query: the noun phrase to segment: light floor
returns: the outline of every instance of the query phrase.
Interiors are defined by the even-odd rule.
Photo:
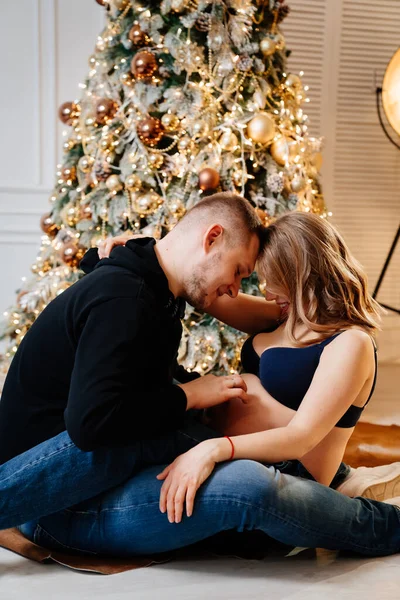
[[[261,561],[221,557],[198,559],[169,563],[110,576],[77,573],[56,565],[43,565],[31,562],[0,549],[0,600],[72,600],[102,600],[106,599],[121,600],[190,600],[194,599],[249,600],[265,599],[272,600],[377,600],[398,600],[400,596],[400,555],[381,558],[336,558],[334,553],[322,552],[318,558],[310,556],[310,551],[296,557],[284,558],[267,558]]]
[[[136,570],[117,575],[106,576],[76,572],[55,564],[43,565],[29,561],[0,548],[0,600],[94,600],[112,599],[117,600],[191,600],[198,599],[255,600],[259,599],[278,600],[400,600],[400,554],[383,558],[342,557],[328,551],[305,551],[297,556],[287,557],[270,556],[260,561],[239,559],[232,557],[197,557]],[[400,380],[398,365],[381,366],[377,390],[368,412],[369,420],[383,424],[400,424],[400,410],[398,393]]]

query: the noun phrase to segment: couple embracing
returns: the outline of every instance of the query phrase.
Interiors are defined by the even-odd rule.
[[[377,365],[374,335],[380,323],[380,307],[369,294],[364,273],[333,226],[312,214],[290,213],[277,219],[268,229],[263,228],[250,204],[239,196],[223,192],[202,200],[159,242],[151,238],[111,239],[98,250],[89,250],[80,264],[86,275],[47,306],[22,341],[7,375],[0,407],[0,529],[17,526],[26,537],[47,548],[94,555],[131,556],[163,552],[187,546],[225,531],[257,530],[289,546],[345,549],[373,557],[400,551],[400,497],[400,465],[354,472],[342,462],[346,445],[375,387]],[[186,302],[251,335],[241,349],[244,374],[219,377],[185,372],[176,362]],[[242,278],[249,276],[255,268],[266,284],[265,299],[239,293]]]

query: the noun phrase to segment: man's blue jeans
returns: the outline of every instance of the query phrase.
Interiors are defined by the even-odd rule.
[[[141,441],[130,447],[81,452],[64,432],[0,466],[0,529],[17,525],[24,534],[37,543],[51,549],[108,555],[129,556],[164,552],[192,544],[226,530],[246,531],[259,530],[286,545],[348,550],[370,556],[388,555],[400,551],[400,512],[396,507],[363,498],[351,499],[327,487],[299,476],[292,476],[281,471],[294,468],[292,464],[282,464],[282,470],[250,460],[240,460],[219,464],[197,493],[194,514],[178,524],[170,524],[166,515],[159,511],[159,496],[162,483],[155,476],[178,455],[205,439],[219,435],[199,422],[189,410],[184,428],[153,440]]]

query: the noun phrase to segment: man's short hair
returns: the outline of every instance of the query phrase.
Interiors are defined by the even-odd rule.
[[[186,226],[192,223],[210,224],[214,222],[218,222],[224,227],[227,243],[231,246],[238,244],[246,244],[254,234],[258,237],[260,245],[260,253],[263,248],[265,237],[265,229],[250,202],[240,195],[230,192],[221,192],[209,196],[199,201],[195,206],[190,209],[177,225],[178,228],[181,223]]]

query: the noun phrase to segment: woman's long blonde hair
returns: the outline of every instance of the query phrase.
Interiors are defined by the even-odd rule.
[[[360,327],[370,334],[374,334],[380,327],[381,316],[384,311],[368,292],[366,275],[360,263],[353,257],[340,234],[329,222],[311,213],[291,212],[280,217],[266,229],[266,243],[256,266],[261,278],[265,278],[267,288],[271,286],[284,290],[291,303],[287,324],[290,341],[296,345],[304,345],[295,336],[296,325],[302,323],[309,329],[319,334],[318,339],[327,337],[341,330],[356,326]],[[312,344],[317,339],[306,342]]]

